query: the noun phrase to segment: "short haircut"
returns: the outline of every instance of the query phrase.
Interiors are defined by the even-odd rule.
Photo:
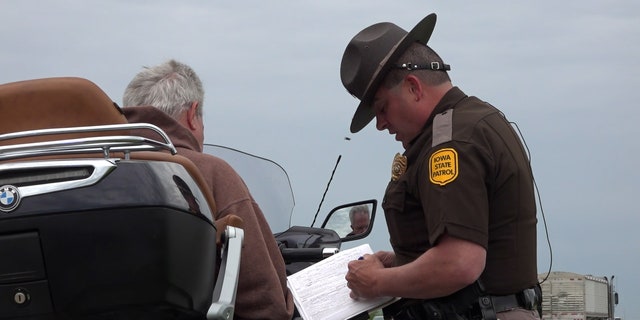
[[[356,214],[367,214],[365,215],[369,216],[369,210],[368,205],[364,204],[363,205],[359,205],[355,206],[350,209],[349,214],[350,221],[354,221],[353,220]]]
[[[187,65],[172,59],[162,64],[150,67],[146,67],[133,78],[125,90],[123,98],[123,107],[148,106],[153,106],[163,111],[176,119],[179,117],[183,110],[188,109],[193,102],[198,102],[197,116],[202,118],[202,108],[204,97],[204,92],[202,83],[200,79],[193,69]]]

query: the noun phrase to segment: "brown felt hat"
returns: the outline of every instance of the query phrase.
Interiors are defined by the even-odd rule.
[[[412,30],[408,32],[394,24],[387,22],[377,23],[366,28],[353,37],[347,46],[343,55],[340,71],[341,80],[347,91],[361,101],[353,117],[350,128],[352,133],[356,133],[366,126],[375,116],[371,106],[371,101],[378,87],[387,73],[392,63],[399,58],[412,43],[418,42],[426,45],[433,31],[436,21],[436,14],[432,13],[419,22]]]

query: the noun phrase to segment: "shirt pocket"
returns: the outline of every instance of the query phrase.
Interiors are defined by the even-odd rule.
[[[406,181],[402,180],[398,181],[391,181],[388,185],[382,203],[382,207],[386,215],[392,216],[400,214],[404,211],[405,198],[406,194]]]
[[[419,201],[409,194],[406,180],[401,179],[396,182],[390,182],[385,193],[382,205],[384,210],[392,247],[396,253],[397,261],[402,264],[411,261],[431,247],[428,241],[428,233],[424,215]]]

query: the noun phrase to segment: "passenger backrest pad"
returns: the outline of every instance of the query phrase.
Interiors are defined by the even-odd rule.
[[[0,134],[31,130],[57,128],[127,123],[126,119],[115,103],[94,83],[86,79],[73,77],[61,77],[30,80],[1,84],[0,89]],[[44,140],[105,135],[104,133],[84,133],[80,135],[71,134],[55,137],[49,137]],[[17,141],[0,142],[0,145],[29,142],[43,141],[43,137],[38,139],[21,139]]]

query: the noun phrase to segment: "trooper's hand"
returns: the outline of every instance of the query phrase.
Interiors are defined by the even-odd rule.
[[[350,298],[355,299],[363,298],[366,299],[380,296],[377,287],[377,278],[376,273],[385,268],[383,264],[377,257],[378,256],[366,254],[359,260],[350,261],[348,264],[348,271],[345,277],[347,281],[347,287],[351,289]]]
[[[374,254],[383,264],[385,268],[395,267],[395,253],[392,251],[379,251]]]

